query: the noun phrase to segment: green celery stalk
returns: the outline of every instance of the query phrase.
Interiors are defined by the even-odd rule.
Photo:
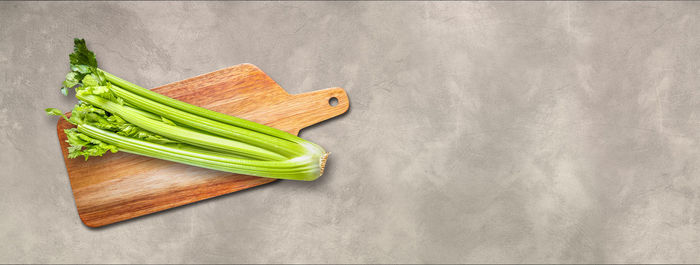
[[[76,97],[82,102],[73,109],[73,115],[66,119],[78,128],[66,130],[69,144],[69,157],[85,156],[100,156],[106,152],[122,151],[207,168],[229,172],[264,177],[300,180],[314,180],[322,174],[328,154],[323,148],[311,142],[277,129],[240,118],[216,112],[167,97],[131,83],[98,68],[94,53],[87,49],[84,40],[75,39],[75,51],[70,55],[71,71],[66,77],[61,92],[65,95],[68,89],[76,87]],[[62,115],[61,110],[47,109],[49,115]]]
[[[310,143],[310,142],[296,136],[275,128],[270,127],[237,117],[213,111],[168,97],[157,93],[122,79],[110,73],[98,68],[98,71],[104,74],[107,81],[124,89],[140,96],[186,112],[192,113],[203,117],[232,125],[266,134],[290,141],[297,143]]]
[[[230,156],[192,147],[186,148],[177,148],[126,137],[88,125],[77,125],[78,131],[96,139],[115,145],[121,151],[182,163],[195,166],[234,173],[273,178],[311,181],[315,179],[322,174],[327,155],[319,157],[313,156],[304,156],[285,161],[258,161],[246,159],[241,159]]]
[[[161,116],[173,121],[187,126],[231,139],[248,143],[252,145],[270,150],[275,150],[281,154],[290,158],[310,151],[297,143],[266,134],[235,126],[213,120],[168,106],[141,96],[114,85],[109,89],[117,96],[123,99],[130,104],[145,111]]]
[[[195,131],[182,127],[170,125],[163,122],[152,119],[143,115],[129,107],[115,103],[98,96],[92,95],[83,95],[77,92],[76,97],[97,107],[116,115],[133,124],[148,131],[161,135],[168,138],[184,142],[190,144],[225,152],[230,152],[239,155],[255,159],[274,160],[284,160],[288,158],[271,151],[248,144]]]

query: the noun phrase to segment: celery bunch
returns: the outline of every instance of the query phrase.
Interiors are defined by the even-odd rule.
[[[74,108],[70,117],[66,117],[60,110],[53,108],[46,109],[47,114],[61,116],[77,127],[65,130],[70,158],[100,156],[107,152],[122,151],[221,171],[272,178],[311,181],[322,175],[328,154],[322,147],[283,131],[243,119],[216,112],[167,97],[131,83],[98,68],[95,54],[87,48],[83,39],[75,39],[74,51],[70,56],[70,71],[66,76],[61,92],[66,96],[69,89],[75,89],[79,102]]]

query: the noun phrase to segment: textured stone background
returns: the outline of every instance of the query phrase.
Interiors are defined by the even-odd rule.
[[[208,2],[98,2],[1,2],[0,7],[0,235],[0,262],[158,262],[332,263],[420,262],[700,262],[700,17],[700,4],[689,2],[639,3],[399,2],[266,2],[262,3]],[[280,182],[98,229],[90,229],[79,221],[54,129],[57,119],[44,116],[43,107],[70,108],[75,101],[61,96],[58,89],[66,70],[73,37],[85,37],[105,69],[149,88],[248,61],[262,68],[292,94],[336,86],[347,89],[352,107],[346,115],[302,131],[302,135],[334,152],[326,176],[315,182]]]

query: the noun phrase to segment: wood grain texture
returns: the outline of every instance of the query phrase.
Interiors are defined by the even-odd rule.
[[[263,178],[217,171],[121,152],[114,154],[106,154],[102,157],[91,157],[87,162],[80,158],[68,159],[66,136],[63,130],[74,126],[60,118],[57,127],[58,136],[79,215],[84,224],[90,227],[98,227],[245,189],[272,182],[274,179]],[[242,64],[152,89],[157,92],[173,98],[216,111],[257,122],[296,134],[303,128],[346,112],[349,106],[347,95],[342,88],[332,88],[296,95],[290,95],[260,69],[250,64]],[[331,106],[328,101],[334,97],[338,99],[337,106]]]

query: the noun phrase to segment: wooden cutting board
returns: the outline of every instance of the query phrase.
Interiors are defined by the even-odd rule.
[[[245,189],[272,182],[274,179],[227,173],[122,152],[106,154],[102,157],[92,157],[87,161],[81,158],[67,159],[67,145],[64,130],[74,126],[60,118],[57,127],[58,136],[79,215],[84,224],[90,227],[98,227]],[[176,99],[223,113],[240,117],[296,134],[303,128],[344,113],[349,107],[348,97],[342,88],[330,88],[291,96],[273,80],[256,66],[249,64],[242,64],[152,89],[157,92]],[[338,99],[336,106],[330,104],[332,98]]]

